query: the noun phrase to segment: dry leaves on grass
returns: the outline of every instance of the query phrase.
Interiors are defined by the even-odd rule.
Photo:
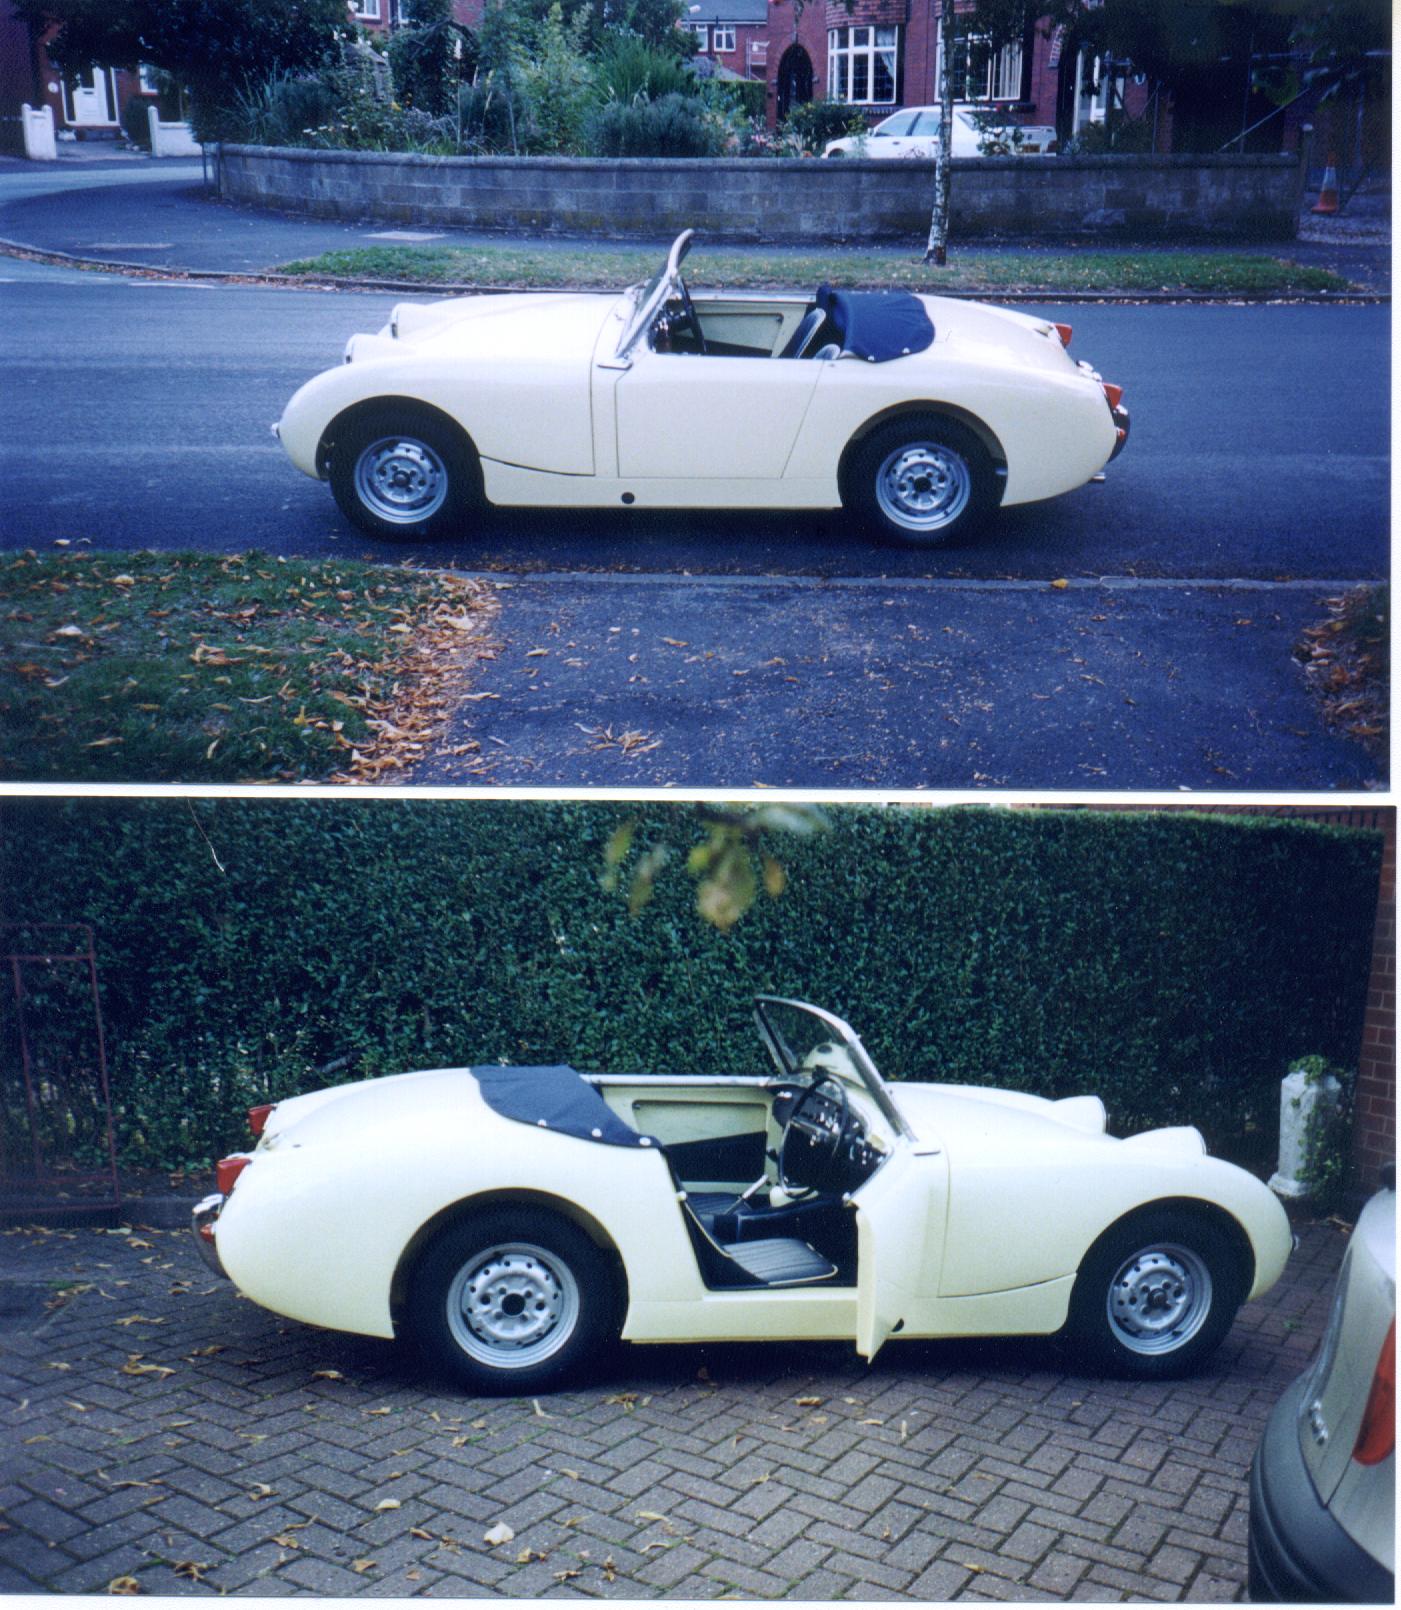
[[[412,642],[396,662],[396,675],[388,697],[376,700],[365,696],[338,695],[339,701],[362,711],[374,737],[351,748],[349,764],[329,781],[343,783],[399,782],[415,764],[429,754],[464,698],[456,684],[465,659],[490,657],[492,649],[486,633],[497,612],[494,590],[486,584],[469,578],[445,578],[432,602],[419,611],[412,624],[399,622],[394,629],[412,634]],[[472,740],[451,750],[466,771],[483,772],[488,764],[478,757],[481,745]]]

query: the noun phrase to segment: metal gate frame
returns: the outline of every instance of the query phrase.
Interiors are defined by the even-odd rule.
[[[0,1218],[75,1218],[119,1212],[121,1201],[93,927],[80,923],[0,923],[0,937],[62,935],[54,950],[39,950],[6,943],[0,958],[9,964],[18,1032],[20,1065],[30,1129],[31,1172],[24,1193],[15,1189],[11,1162],[0,1149]],[[39,1130],[39,1099],[33,1065],[33,1048],[25,1008],[24,964],[67,964],[86,968],[91,996],[96,1046],[97,1095],[105,1123],[107,1166],[85,1172],[55,1169],[52,1157],[46,1157]],[[0,1077],[10,1078],[8,1070],[0,1070]]]

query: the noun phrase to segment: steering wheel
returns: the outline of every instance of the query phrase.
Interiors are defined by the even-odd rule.
[[[707,350],[704,334],[690,294],[679,272],[675,277],[675,288],[681,305],[683,320],[689,327],[695,341],[697,351],[701,354],[705,354]]]
[[[794,1180],[793,1170],[800,1141],[804,1143],[803,1172],[811,1177],[815,1165],[819,1180],[825,1175],[839,1154],[849,1132],[852,1116],[845,1086],[832,1074],[821,1074],[801,1095],[789,1114],[781,1141],[777,1166],[778,1183],[791,1199],[802,1199],[812,1195],[820,1187]],[[835,1129],[804,1114],[807,1108],[815,1105],[821,1092],[829,1085],[836,1094],[821,1097],[837,1109],[838,1119]]]

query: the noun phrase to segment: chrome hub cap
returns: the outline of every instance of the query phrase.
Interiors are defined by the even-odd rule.
[[[572,1335],[579,1315],[579,1291],[571,1271],[556,1256],[533,1244],[508,1244],[484,1251],[459,1270],[447,1294],[447,1316],[454,1338],[470,1357],[499,1368],[523,1368],[540,1362],[556,1353]]]
[[[448,494],[448,473],[441,459],[425,442],[409,437],[389,437],[370,444],[361,453],[355,465],[354,481],[357,498],[381,520],[395,524],[412,524],[428,519],[442,507]]]
[[[949,525],[963,513],[972,495],[972,477],[968,464],[960,454],[942,443],[932,441],[907,444],[887,455],[876,476],[876,500],[887,517],[902,528],[918,531],[934,531]]]
[[[1124,1262],[1110,1284],[1107,1302],[1108,1320],[1117,1339],[1131,1351],[1144,1354],[1169,1352],[1181,1346],[1199,1331],[1210,1310],[1212,1287],[1210,1273],[1201,1258],[1189,1249],[1174,1245],[1147,1247]]]

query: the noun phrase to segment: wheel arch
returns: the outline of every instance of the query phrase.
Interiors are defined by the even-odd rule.
[[[329,477],[331,455],[338,432],[365,415],[385,409],[400,409],[408,413],[425,416],[448,429],[464,446],[477,470],[478,485],[480,490],[479,452],[468,430],[456,417],[444,409],[417,397],[393,394],[380,394],[349,404],[334,415],[322,432],[316,450],[316,468],[318,476],[323,480]]]
[[[390,1316],[396,1335],[400,1333],[413,1271],[423,1252],[442,1234],[482,1214],[503,1207],[522,1207],[552,1214],[581,1230],[608,1258],[613,1268],[620,1326],[626,1314],[629,1298],[626,1266],[611,1234],[593,1215],[566,1199],[543,1191],[521,1188],[487,1191],[449,1204],[437,1212],[415,1231],[399,1257],[390,1285]]]
[[[1201,1198],[1185,1197],[1164,1197],[1140,1204],[1126,1211],[1100,1232],[1086,1248],[1077,1265],[1077,1275],[1106,1240],[1141,1218],[1171,1212],[1194,1217],[1221,1234],[1237,1260],[1240,1272],[1242,1297],[1252,1289],[1255,1279],[1256,1253],[1248,1231],[1230,1211],[1216,1203]]]
[[[842,452],[838,468],[838,485],[845,490],[851,462],[863,442],[877,430],[900,418],[912,415],[937,416],[959,425],[973,434],[989,454],[995,470],[999,501],[1005,483],[1006,453],[997,435],[985,421],[970,411],[950,402],[925,399],[902,401],[878,412],[863,422],[850,436]]]

